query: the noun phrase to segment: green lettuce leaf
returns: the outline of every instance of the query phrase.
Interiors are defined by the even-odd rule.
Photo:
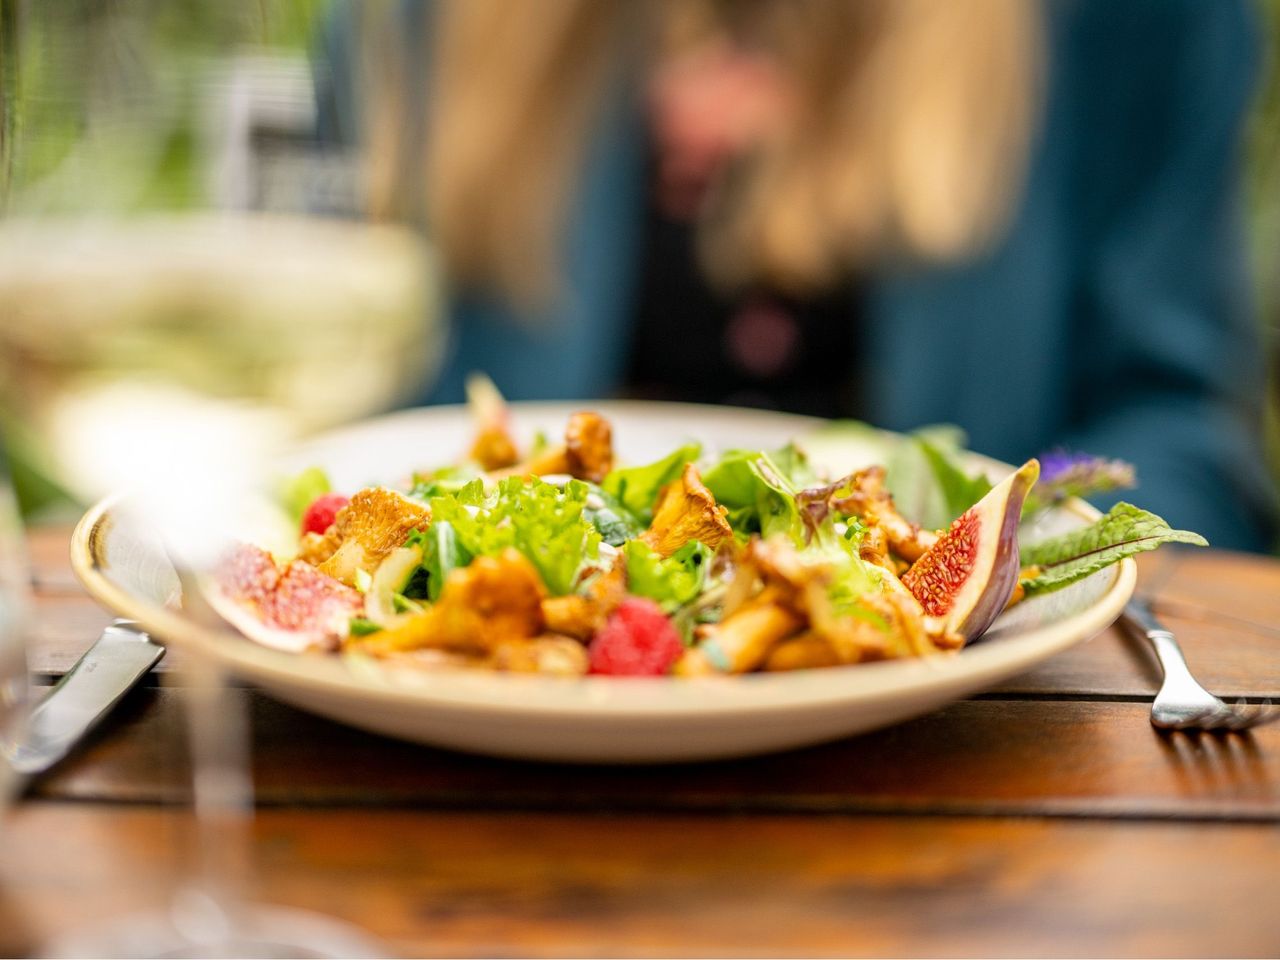
[[[690,541],[666,559],[640,540],[630,540],[622,547],[627,567],[628,589],[630,593],[655,600],[669,613],[693,600],[702,592],[711,555],[709,548],[697,541]]]
[[[801,489],[819,484],[820,478],[811,465],[808,455],[792,441],[785,446],[769,452],[768,456],[778,470],[790,483],[795,489]]]
[[[552,594],[565,595],[573,590],[579,571],[586,562],[597,558],[601,535],[584,515],[589,486],[579,481],[571,481],[562,488],[537,479],[513,477],[502,480],[495,491],[486,495],[479,480],[467,485],[454,496],[432,498],[433,527],[442,521],[451,524],[460,547],[471,557],[496,554],[512,546],[531,562]]]
[[[923,428],[901,437],[884,461],[886,468],[886,486],[903,516],[926,529],[943,529],[982,495],[968,499],[985,483],[984,479],[968,474],[961,463],[967,436],[959,428],[948,425],[937,425]]]
[[[795,498],[797,490],[766,452],[737,450],[725,453],[720,460],[703,474],[702,479],[718,503],[728,508],[728,520],[737,535],[745,536],[758,532],[766,538],[778,533],[786,533],[800,547],[806,542],[804,525]]]
[[[878,567],[862,559],[857,550],[862,532],[851,530],[842,536],[836,533],[830,520],[819,526],[809,546],[797,552],[798,559],[808,565],[823,565],[831,572],[827,592],[834,612],[839,616],[853,616],[868,620],[887,632],[889,626],[880,615],[866,608],[861,602],[866,595],[882,593],[885,588],[884,573]]]
[[[832,611],[838,617],[853,617],[873,623],[885,634],[891,629],[882,615],[863,603],[863,598],[869,594],[879,594],[884,590],[883,581],[876,576],[872,564],[862,561],[856,561],[838,567],[827,589]]]
[[[962,468],[957,449],[949,449],[932,442],[923,435],[912,438],[919,447],[932,471],[934,481],[941,496],[945,520],[931,529],[939,529],[946,526],[980,500],[992,489],[993,485],[983,473],[970,474]]]
[[[1022,549],[1020,559],[1023,567],[1034,566],[1039,568],[1038,574],[1021,582],[1028,596],[1047,592],[1064,587],[1125,558],[1173,542],[1206,546],[1208,541],[1194,532],[1170,528],[1161,517],[1125,502],[1119,502],[1103,517],[1087,527],[1060,535]]]
[[[433,497],[455,494],[469,483],[481,477],[481,470],[477,465],[468,463],[462,465],[446,467],[423,474],[415,474],[407,496],[426,503]]]
[[[277,499],[291,520],[295,525],[300,524],[303,516],[312,502],[320,496],[331,491],[330,479],[322,468],[312,466],[293,477],[280,481],[277,488]]]
[[[601,486],[604,491],[619,502],[646,525],[652,518],[653,508],[661,489],[678,478],[687,464],[697,460],[701,453],[701,444],[692,443],[680,447],[667,456],[651,464],[613,470],[604,479]]]
[[[890,456],[899,443],[899,439],[896,435],[856,420],[840,420],[829,422],[819,429],[802,437],[802,444],[812,459],[829,467],[835,476],[841,476],[872,463],[887,463]]]
[[[452,495],[458,503],[469,506],[491,508],[497,503],[498,495],[497,490],[491,491],[486,489],[483,479],[477,478],[466,483]]]

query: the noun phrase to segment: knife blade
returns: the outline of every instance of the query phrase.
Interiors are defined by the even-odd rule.
[[[15,771],[24,776],[41,773],[63,758],[111,709],[164,654],[165,649],[129,620],[115,620],[104,631],[102,635],[34,708],[28,720],[26,736],[13,752],[10,761]]]

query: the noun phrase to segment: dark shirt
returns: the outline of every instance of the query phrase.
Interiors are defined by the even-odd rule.
[[[627,394],[642,399],[731,404],[827,417],[849,417],[858,411],[855,333],[860,315],[860,298],[853,283],[807,298],[788,297],[760,287],[732,293],[715,289],[698,264],[695,225],[666,216],[650,193],[645,212],[635,318],[627,375]]]

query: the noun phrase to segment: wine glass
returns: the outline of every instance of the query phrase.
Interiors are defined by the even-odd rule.
[[[19,779],[9,762],[16,746],[22,742],[29,704],[29,687],[24,644],[29,621],[29,581],[21,528],[11,487],[2,442],[0,442],[0,816],[15,789]],[[0,822],[0,837],[4,834]]]
[[[0,171],[10,172],[0,229],[0,407],[29,467],[82,501],[128,489],[130,510],[161,537],[184,581],[184,610],[205,616],[194,583],[214,565],[229,532],[256,519],[244,515],[271,462],[291,438],[389,407],[425,382],[439,351],[433,266],[423,241],[406,230],[362,222],[356,196],[342,221],[313,217],[304,202],[282,212],[246,185],[246,154],[222,127],[244,114],[244,72],[234,53],[246,18],[290,5],[180,0],[112,5],[73,0],[53,5],[0,2],[0,26],[14,26],[0,65],[22,80],[7,109],[27,113],[3,129],[21,131],[22,138],[0,138]],[[313,914],[244,903],[237,893],[250,866],[246,830],[252,806],[244,709],[217,664],[182,650],[199,853],[168,908],[74,935],[46,948],[65,956],[374,956],[386,952],[353,929]],[[198,35],[171,35],[186,14]],[[289,169],[306,179],[306,156],[293,156]],[[346,167],[325,155],[326,176]]]
[[[415,238],[386,228],[266,217],[189,215],[96,220],[0,221],[0,382],[10,385],[10,405],[46,444],[45,463],[56,478],[84,499],[128,489],[127,506],[144,525],[158,533],[184,579],[184,610],[198,617],[203,609],[195,581],[218,561],[230,532],[262,521],[241,508],[262,502],[256,494],[271,462],[292,436],[376,409],[423,370],[428,262]],[[199,850],[194,873],[165,912],[122,922],[48,947],[53,955],[80,956],[357,956],[383,953],[328,920],[240,903],[236,895],[247,869],[245,822],[251,809],[243,710],[217,664],[184,649],[183,690],[188,706]]]

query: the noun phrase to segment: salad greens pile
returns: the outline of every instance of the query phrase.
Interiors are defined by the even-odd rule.
[[[531,634],[522,641],[563,642],[570,637],[592,646],[592,667],[615,613],[638,601],[650,612],[628,608],[627,642],[613,647],[614,671],[619,649],[643,648],[645,631],[667,636],[686,656],[665,652],[659,669],[743,670],[796,668],[762,665],[768,651],[790,646],[790,656],[802,657],[807,642],[842,663],[883,656],[920,655],[920,642],[950,650],[981,634],[1014,592],[1014,602],[1066,587],[1115,562],[1166,543],[1205,544],[1198,534],[1171,528],[1161,517],[1122,501],[1093,523],[1037,541],[1038,518],[1065,498],[1133,485],[1133,469],[1118,461],[1051,453],[1036,487],[1037,463],[1031,462],[997,486],[973,465],[958,429],[937,426],[899,437],[855,423],[841,423],[774,450],[729,450],[707,459],[698,443],[683,444],[656,461],[590,474],[598,483],[566,476],[487,475],[475,464],[463,463],[416,475],[404,495],[381,491],[423,517],[372,572],[362,569],[353,586],[367,597],[351,617],[348,637],[394,645],[419,643],[431,630],[408,621],[451,603],[453,574],[486,557],[536,573],[539,597],[569,603],[533,619],[553,636]],[[982,624],[944,617],[929,600],[959,592],[972,567],[956,567],[942,547],[961,542],[965,524],[993,522],[1007,544],[1021,508],[1021,556],[1000,552],[1004,580],[987,591]],[[323,471],[311,469],[279,487],[280,503],[295,520],[330,489]],[[820,476],[805,448],[825,462],[875,462],[885,465],[837,479]],[[754,608],[750,628],[729,621]],[[665,527],[672,505],[684,527]],[[941,580],[927,581],[929,564],[942,571]]]

